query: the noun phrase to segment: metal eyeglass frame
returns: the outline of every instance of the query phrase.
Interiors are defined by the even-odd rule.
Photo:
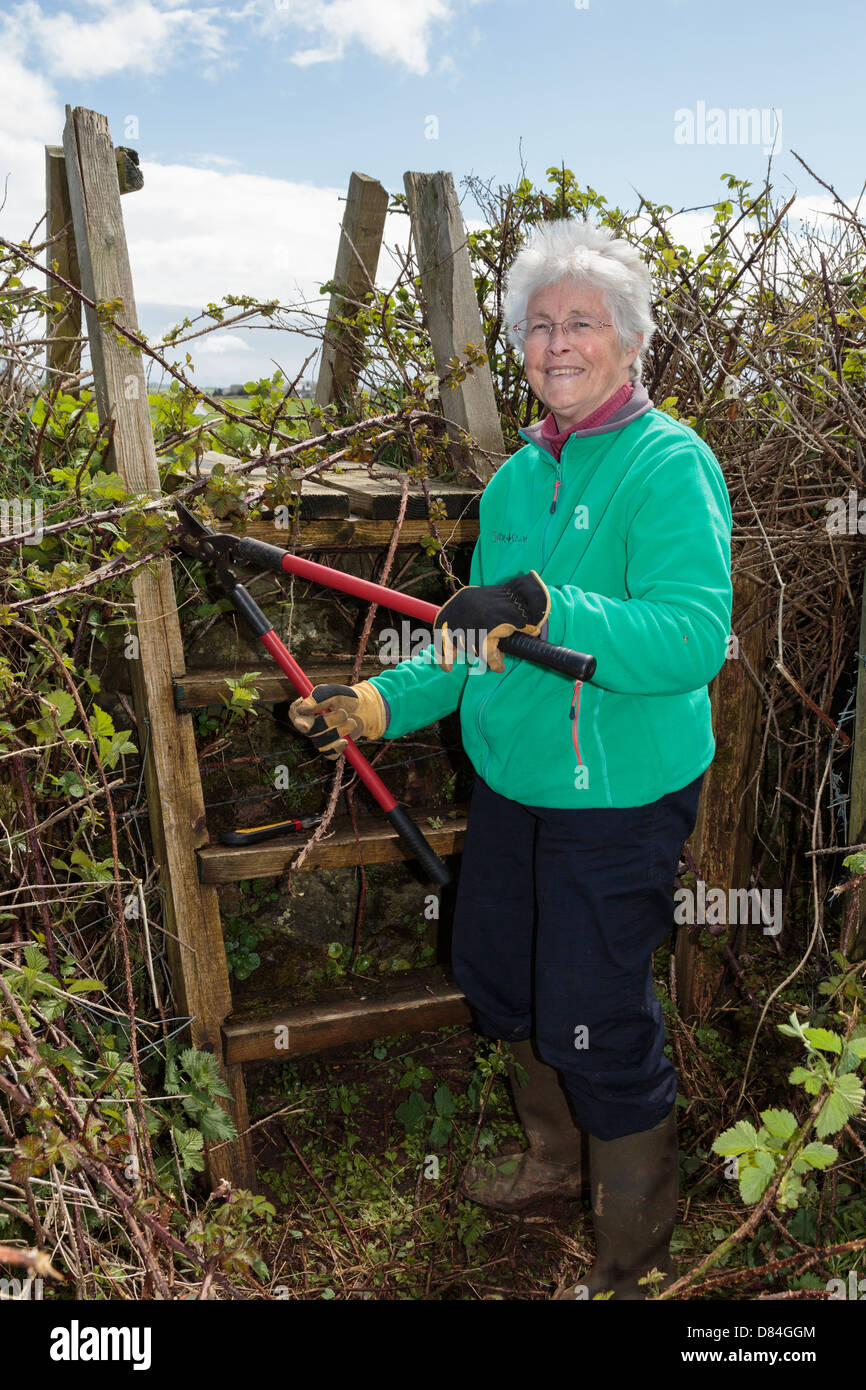
[[[581,318],[592,319],[591,315],[582,316],[577,314],[571,314],[568,319],[547,324],[547,340],[549,345],[553,331],[558,326],[562,327],[564,335],[568,341],[573,341],[566,325],[571,320]],[[513,331],[517,334],[523,344],[527,341],[528,333],[522,328],[529,320],[525,319],[512,326]],[[593,319],[594,327],[590,330],[594,332],[602,328],[615,326],[610,322]]]

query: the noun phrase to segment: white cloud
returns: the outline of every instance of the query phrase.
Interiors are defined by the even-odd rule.
[[[344,191],[261,176],[178,165],[144,163],[145,188],[124,198],[123,208],[137,297],[140,301],[179,306],[202,305],[230,292],[293,301],[298,295],[313,296],[333,271]]]
[[[35,0],[24,0],[4,16],[2,41],[20,53],[36,51],[41,67],[51,75],[86,80],[123,72],[157,73],[164,70],[170,62],[188,58],[191,50],[211,62],[224,53],[224,31],[219,21],[219,8],[172,5],[169,0],[94,0],[50,14]]]
[[[416,75],[423,75],[430,70],[430,52],[434,26],[447,24],[453,16],[452,5],[446,0],[366,0],[290,0],[285,4],[275,4],[273,0],[265,0],[261,13],[263,23],[270,32],[302,30],[314,40],[309,46],[297,48],[291,55],[291,62],[301,66],[338,60],[355,44],[384,61],[399,65]]]
[[[218,334],[202,339],[196,348],[197,354],[204,357],[224,357],[239,354],[248,353],[252,350],[247,342],[236,335]]]

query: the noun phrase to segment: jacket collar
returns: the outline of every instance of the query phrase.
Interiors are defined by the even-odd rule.
[[[576,429],[568,438],[587,438],[615,431],[621,429],[653,408],[653,403],[642,383],[638,381],[629,400],[608,419],[602,425],[584,430]],[[534,444],[556,462],[556,454],[549,441],[543,436],[542,429],[543,422],[539,421],[532,425],[518,430],[521,437]]]

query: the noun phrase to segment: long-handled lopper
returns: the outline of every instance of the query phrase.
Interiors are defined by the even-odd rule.
[[[315,562],[306,560],[276,546],[251,538],[209,531],[215,537],[221,554],[229,555],[238,562],[276,573],[290,573],[332,589],[358,597],[432,624],[438,611],[437,605]],[[594,656],[552,644],[523,633],[514,633],[499,640],[499,648],[505,653],[557,671],[575,680],[591,680],[597,664]],[[196,520],[180,502],[175,504],[180,516]]]
[[[229,557],[237,553],[238,538],[215,531],[197,518],[182,503],[175,501],[174,506],[183,524],[184,534],[174,542],[176,547],[186,554],[212,566],[232,605],[283,671],[301,696],[309,695],[314,687],[287,649],[258,605],[237,578],[229,563]],[[405,807],[398,803],[353,741],[348,739],[344,755],[397,832],[421,864],[431,881],[441,886],[450,882],[450,874],[445,864],[431,847]],[[317,732],[325,728],[325,721],[319,716],[312,728]],[[258,563],[258,555],[249,557],[249,563]]]

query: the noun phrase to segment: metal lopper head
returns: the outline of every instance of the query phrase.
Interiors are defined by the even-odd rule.
[[[174,543],[176,549],[191,557],[213,566],[224,583],[237,583],[236,577],[229,567],[229,561],[233,556],[238,538],[231,534],[218,532],[197,517],[179,500],[173,500],[173,506],[182,524],[183,530]]]

